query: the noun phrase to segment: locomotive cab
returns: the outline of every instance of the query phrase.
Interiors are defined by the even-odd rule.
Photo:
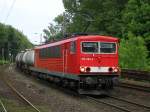
[[[100,36],[87,36],[84,38],[85,37],[81,37],[79,42],[80,44],[80,69],[79,67],[80,73],[80,87],[88,90],[94,88],[95,91],[95,88],[100,89],[111,90],[109,89],[113,88],[114,84],[117,84],[118,77],[120,73],[119,67],[118,64],[118,39],[116,38]],[[81,89],[81,93],[85,94]]]
[[[118,63],[117,43],[115,42],[99,42],[101,41],[96,42],[92,42],[86,41],[87,42],[83,41],[85,42],[81,42],[81,55],[80,68],[80,72],[83,73],[99,73],[110,74],[119,72]]]

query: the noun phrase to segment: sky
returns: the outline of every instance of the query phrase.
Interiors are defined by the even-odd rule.
[[[12,25],[14,27],[24,33],[33,44],[39,44],[41,40],[41,36],[42,30],[48,26],[49,24],[49,23],[53,22],[54,18],[58,15],[64,12],[65,9],[64,9],[63,5],[62,0],[0,0],[0,22],[8,25]],[[43,37],[42,40],[43,41],[44,41]],[[12,5],[13,4],[15,5]]]

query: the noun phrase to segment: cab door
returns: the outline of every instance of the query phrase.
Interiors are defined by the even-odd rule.
[[[63,49],[63,73],[67,73],[67,72],[68,66],[67,68],[68,64],[68,58],[67,60],[68,56],[68,51],[67,44],[64,44]]]

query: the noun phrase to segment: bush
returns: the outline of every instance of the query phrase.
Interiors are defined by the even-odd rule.
[[[0,60],[0,65],[7,64],[10,62],[6,60]]]
[[[138,36],[139,37],[134,36],[131,32],[130,34],[129,32],[128,37],[127,39],[122,39],[120,45],[119,53],[120,59],[120,66],[123,68],[138,69],[149,69],[148,64],[149,66],[148,62],[148,58],[147,60],[148,55],[148,51],[145,45],[144,39],[143,38]]]

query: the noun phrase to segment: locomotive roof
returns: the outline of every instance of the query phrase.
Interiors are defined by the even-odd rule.
[[[101,41],[99,40],[103,41],[116,42],[120,41],[119,40],[119,39],[114,37],[108,36],[94,35],[87,35],[89,36],[85,35],[87,36],[76,36],[71,38],[67,38],[62,40],[53,42],[43,45],[37,47],[34,49],[39,49],[48,47],[53,46],[59,45],[65,43],[77,40],[86,41]]]
[[[88,36],[79,36],[78,39],[85,40],[95,40],[108,41],[118,41],[119,39],[114,37],[108,36],[94,35],[90,35]]]

